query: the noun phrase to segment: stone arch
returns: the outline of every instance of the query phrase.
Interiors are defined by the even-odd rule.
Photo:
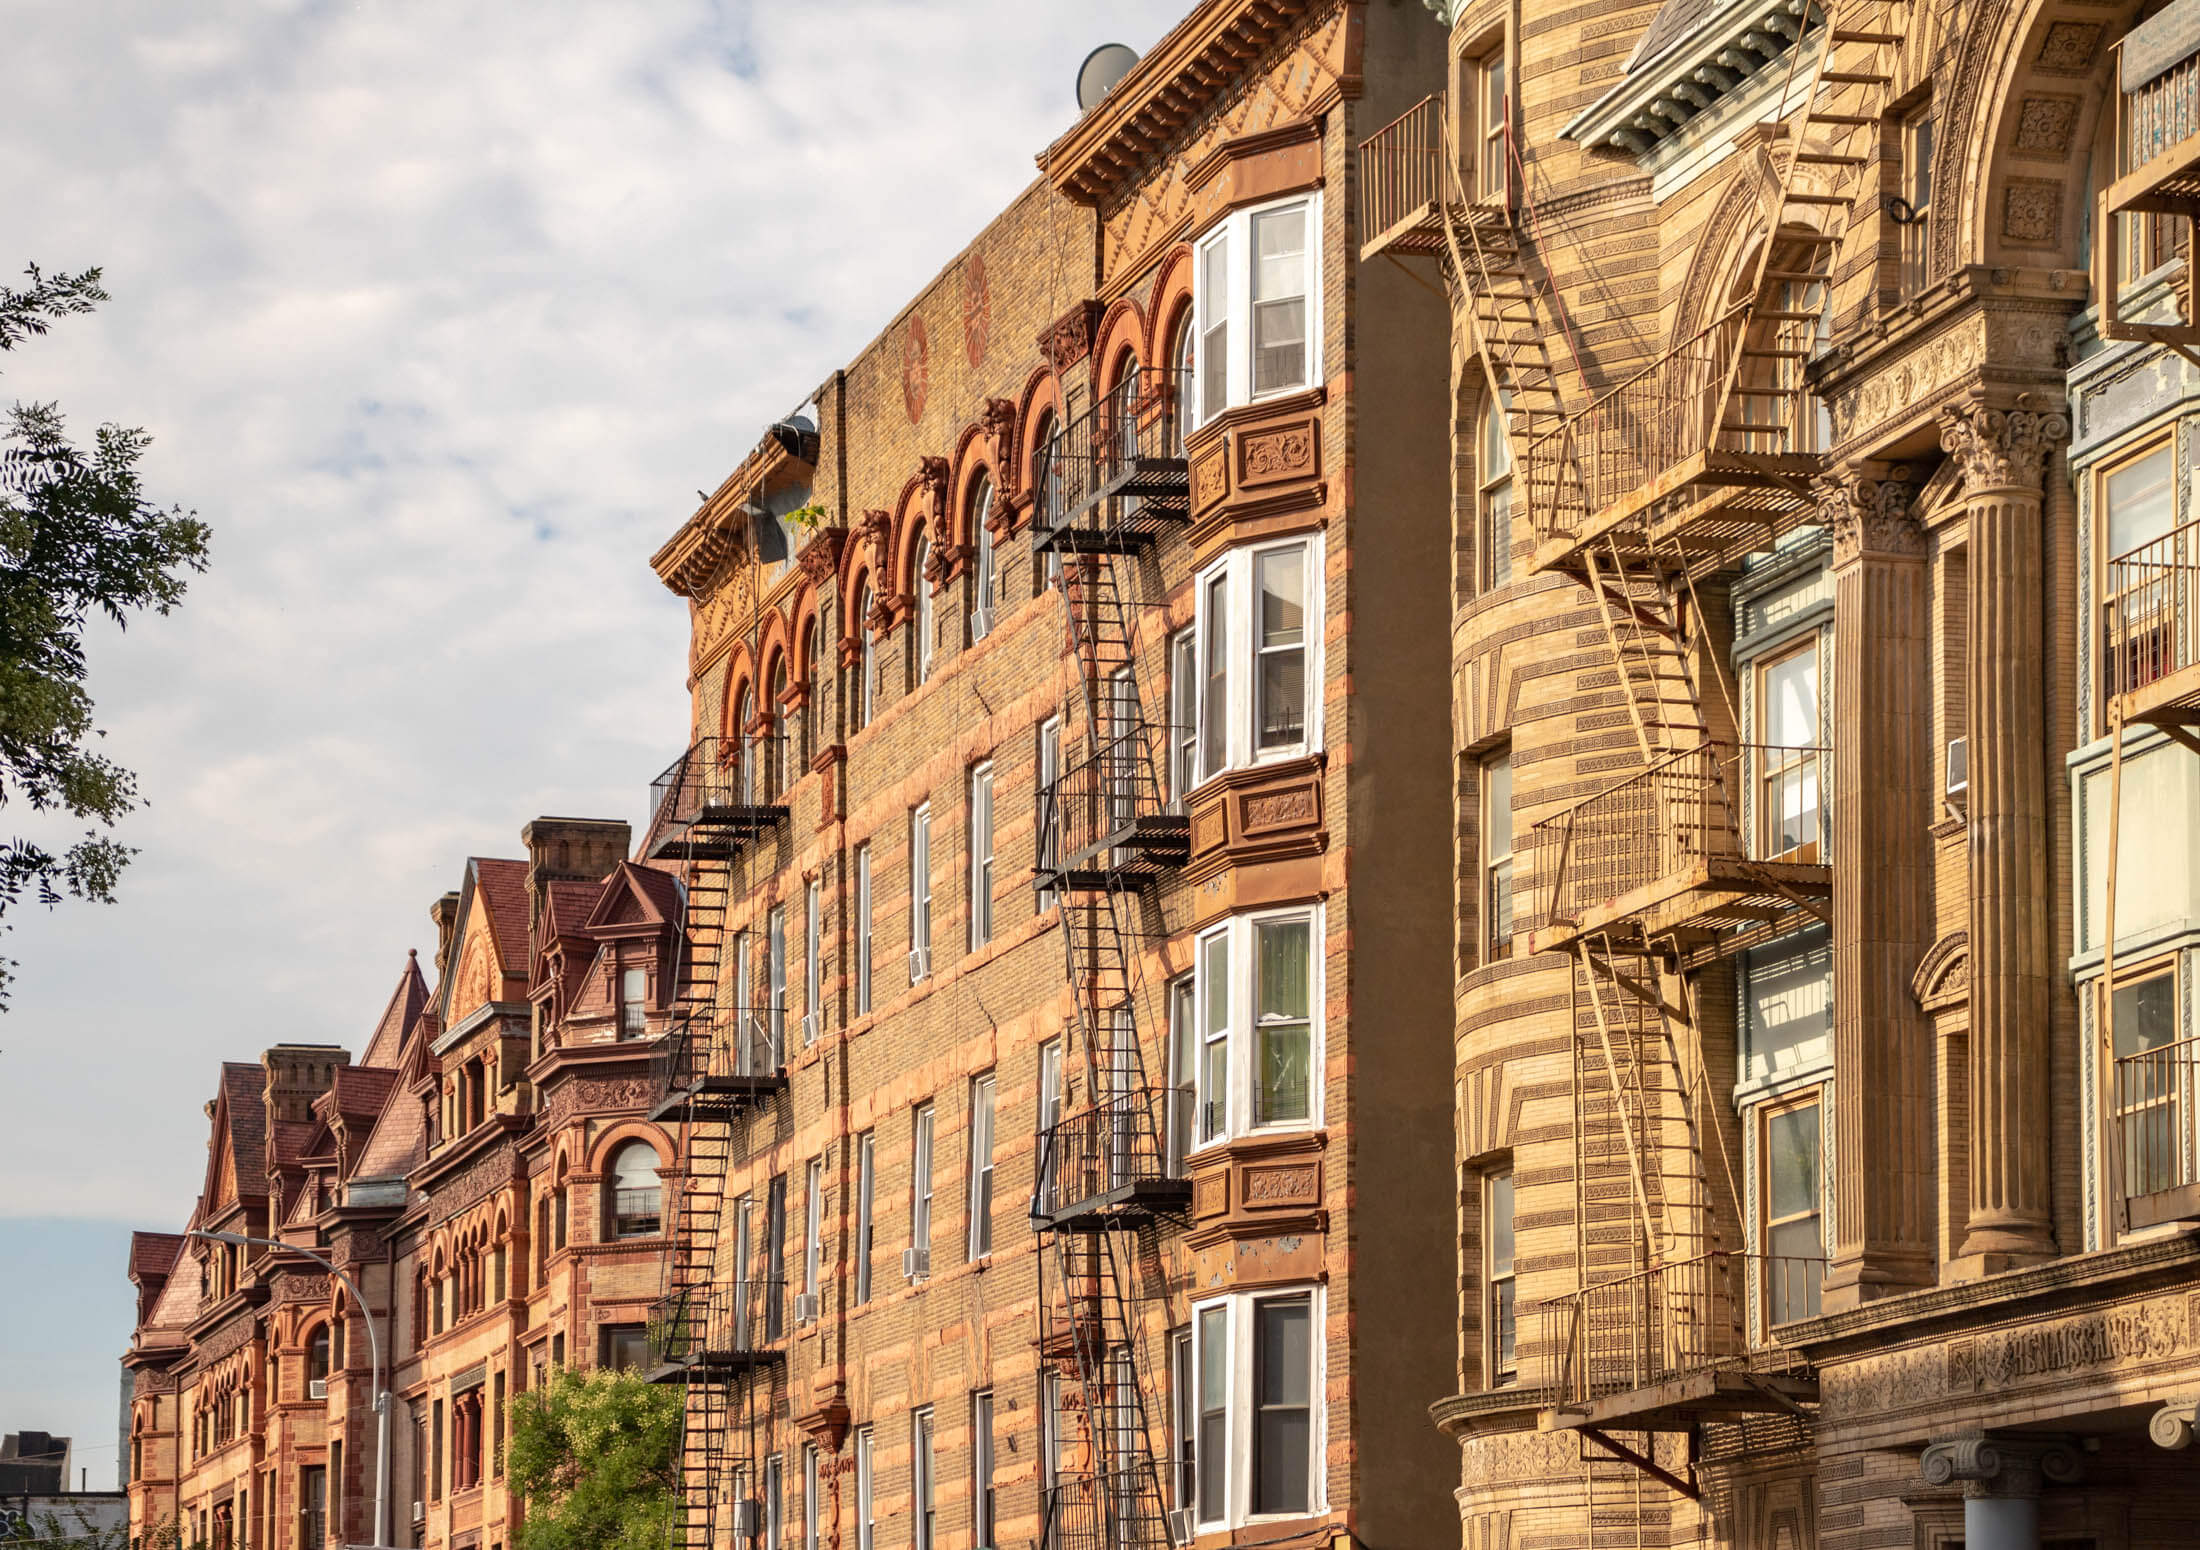
[[[1105,314],[1095,335],[1094,366],[1099,391],[1104,394],[1113,389],[1122,378],[1126,359],[1142,365],[1150,358],[1148,325],[1145,312],[1133,298],[1125,296],[1113,303]]]
[[[916,550],[920,538],[928,538],[921,508],[924,479],[920,472],[906,483],[895,503],[891,553],[893,558],[892,599],[896,624],[912,610],[905,601],[914,597],[917,586],[926,584],[923,577],[916,574]]]
[[[591,1143],[589,1172],[601,1176],[608,1176],[611,1158],[626,1143],[637,1139],[648,1143],[657,1154],[660,1172],[672,1170],[677,1152],[664,1132],[644,1121],[628,1119],[612,1123]]]
[[[971,497],[980,476],[990,478],[997,490],[1002,482],[999,473],[993,466],[993,454],[982,423],[974,423],[965,429],[958,441],[953,460],[954,473],[951,484],[951,528],[955,544],[969,546],[976,544],[978,524],[984,521],[985,513],[972,513]]]
[[[789,636],[792,647],[793,680],[801,685],[813,682],[816,663],[820,605],[817,586],[806,583],[792,602]]]
[[[720,707],[722,744],[720,754],[721,761],[729,760],[747,729],[735,724],[737,711],[747,690],[752,715],[754,710],[757,676],[747,642],[738,645],[728,661],[725,685]]]
[[[760,632],[755,680],[760,694],[759,708],[772,716],[778,715],[779,707],[769,698],[775,672],[791,653],[790,634],[786,617],[778,608],[766,610]]]

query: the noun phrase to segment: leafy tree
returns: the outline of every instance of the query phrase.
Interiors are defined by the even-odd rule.
[[[683,1414],[679,1388],[651,1385],[634,1372],[559,1370],[537,1389],[516,1396],[511,1405],[511,1438],[508,1465],[512,1487],[527,1501],[526,1517],[514,1550],[660,1550],[669,1540],[679,1505],[678,1445]]]
[[[0,446],[0,806],[12,801],[110,827],[139,802],[134,776],[88,746],[98,736],[85,683],[84,624],[95,611],[121,627],[143,610],[165,615],[183,598],[187,573],[206,566],[208,530],[192,513],[152,505],[143,495],[137,467],[151,440],[143,430],[102,424],[88,448],[72,444],[56,404],[18,402],[8,412]],[[0,933],[12,928],[5,915],[27,894],[50,907],[66,895],[111,903],[119,874],[135,851],[95,828],[58,852],[25,837],[0,838]],[[88,313],[106,298],[97,268],[49,277],[32,265],[25,288],[0,287],[0,353],[11,352],[66,317]],[[0,958],[0,1008],[5,1006],[10,961]]]
[[[0,1547],[33,1544],[55,1550],[127,1550],[130,1540],[128,1521],[103,1529],[88,1508],[74,1507],[66,1520],[60,1511],[14,1514],[0,1512]],[[172,1528],[168,1539],[147,1538],[146,1545],[177,1545]]]

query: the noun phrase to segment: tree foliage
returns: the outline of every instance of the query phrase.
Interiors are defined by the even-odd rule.
[[[668,1542],[679,1504],[678,1448],[682,1421],[681,1390],[649,1384],[634,1372],[559,1370],[537,1389],[516,1396],[511,1405],[511,1439],[508,1466],[512,1486],[526,1501],[526,1518],[514,1550],[660,1550]]]
[[[183,598],[187,573],[205,570],[209,530],[193,514],[146,500],[137,468],[151,440],[143,430],[100,425],[88,447],[72,442],[55,403],[15,403],[0,437],[0,806],[12,802],[98,824],[58,852],[25,837],[0,838],[0,932],[8,929],[7,912],[27,895],[51,906],[67,895],[107,903],[133,850],[103,832],[139,803],[132,773],[96,752],[83,632],[94,613],[124,628],[135,613],[167,614]],[[25,288],[0,287],[0,353],[12,352],[67,317],[88,313],[106,298],[96,269],[48,277],[32,265]],[[4,1006],[9,962],[0,959],[0,1006]]]
[[[72,1507],[67,1515],[55,1510],[17,1514],[0,1512],[0,1547],[35,1544],[53,1550],[127,1550],[130,1540],[128,1521],[102,1528],[88,1508]],[[146,1537],[147,1547],[179,1545],[172,1528],[168,1538]]]

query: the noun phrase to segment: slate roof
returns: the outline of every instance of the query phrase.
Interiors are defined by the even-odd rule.
[[[417,951],[408,954],[406,966],[366,1046],[360,1062],[361,1066],[395,1070],[399,1062],[404,1037],[429,999],[429,990],[419,966]],[[343,1112],[359,1112],[348,1107]]]
[[[267,1144],[265,1102],[265,1071],[256,1063],[223,1062],[222,1069],[222,1094],[225,1101],[229,1145],[239,1198],[262,1199],[267,1195]]]
[[[528,864],[522,860],[491,858],[471,858],[477,896],[488,915],[491,931],[504,972],[525,976],[528,962],[529,915],[527,882]]]
[[[334,1112],[348,1119],[365,1119],[371,1121],[379,1115],[390,1092],[397,1084],[399,1075],[394,1065],[388,1068],[340,1066],[336,1069],[330,1097]]]
[[[138,1231],[132,1233],[127,1274],[133,1279],[163,1277],[171,1272],[187,1240],[180,1234]]]
[[[350,1171],[349,1178],[392,1178],[404,1175],[425,1158],[424,1118],[420,1102],[403,1088],[393,1085],[356,1165]]]
[[[1719,6],[1719,0],[1665,0],[1641,38],[1626,67],[1629,74],[1652,62],[1671,48],[1686,40]]]

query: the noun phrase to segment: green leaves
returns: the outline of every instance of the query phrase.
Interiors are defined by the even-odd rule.
[[[188,575],[206,568],[210,530],[192,514],[146,501],[137,469],[151,440],[143,430],[103,424],[87,448],[72,443],[57,405],[18,402],[7,414],[0,444],[0,807],[13,802],[110,826],[138,805],[132,773],[86,746],[96,736],[82,634],[94,612],[124,628],[137,613],[168,613],[184,596]],[[0,842],[0,932],[9,909],[26,895],[50,906],[66,895],[108,903],[132,849],[89,829],[82,840],[57,853],[23,837]],[[0,287],[0,352],[46,334],[54,321],[89,312],[106,297],[97,268],[48,278],[32,265],[25,289]],[[0,1007],[4,1007],[9,961],[0,960]]]
[[[679,1389],[649,1385],[633,1372],[558,1370],[541,1386],[512,1400],[508,1468],[513,1489],[525,1498],[528,1510],[515,1550],[663,1550],[679,1506],[678,1450],[683,1412]]]

